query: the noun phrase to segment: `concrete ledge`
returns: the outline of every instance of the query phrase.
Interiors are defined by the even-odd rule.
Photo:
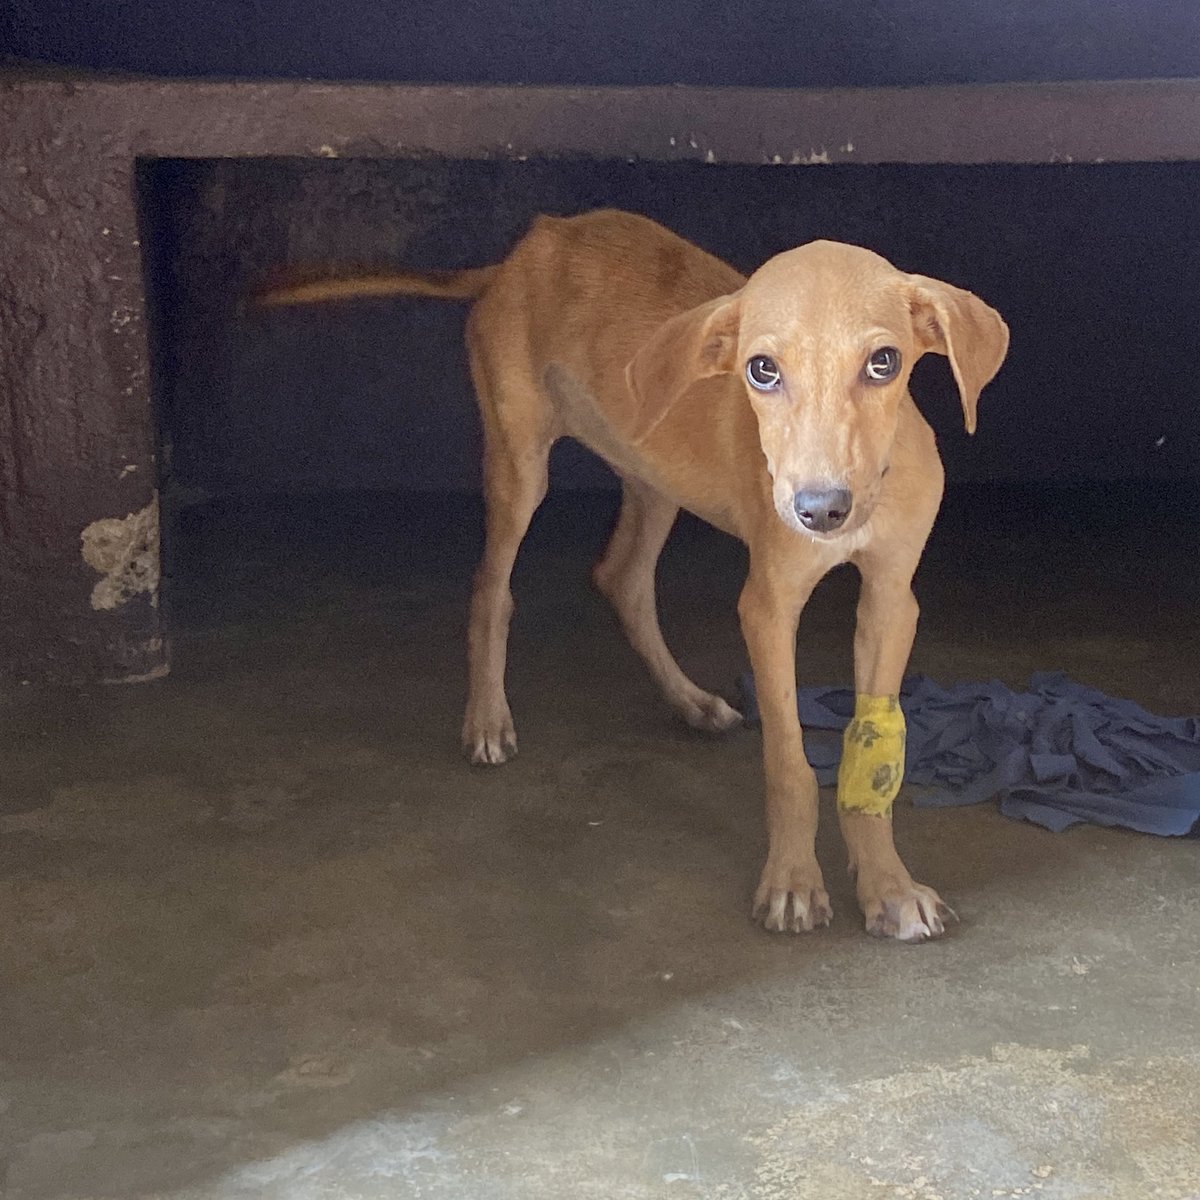
[[[152,157],[229,157],[275,155],[386,157],[432,153],[457,157],[590,156],[753,164],[886,163],[1029,163],[1200,160],[1200,79],[816,90],[674,87],[594,88],[196,81],[62,77],[0,73],[0,112],[8,124],[16,115],[12,106],[52,106],[63,120],[93,133],[113,151]]]

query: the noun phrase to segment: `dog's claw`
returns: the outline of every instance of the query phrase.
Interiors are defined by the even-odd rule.
[[[906,885],[887,889],[876,895],[861,898],[868,934],[914,944],[940,937],[945,931],[945,923],[948,919],[958,921],[958,916],[933,890],[923,885],[910,882]]]
[[[689,726],[695,729],[711,733],[724,733],[732,730],[743,724],[743,715],[717,695],[708,695],[702,702],[689,702],[683,710],[683,715]]]
[[[757,892],[752,911],[752,919],[759,922],[770,932],[810,932],[816,928],[829,925],[832,918],[832,910],[826,893],[821,885],[799,888],[773,887],[763,883]]]
[[[473,765],[501,765],[516,755],[516,746],[509,744],[499,745],[489,740],[475,745],[464,747],[465,752]]]
[[[463,736],[463,752],[473,765],[500,765],[517,754],[517,740],[510,718],[491,729],[481,730],[471,727],[465,728]]]

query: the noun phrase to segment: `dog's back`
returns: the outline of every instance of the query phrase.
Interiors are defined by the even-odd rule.
[[[571,218],[539,217],[489,282],[485,293],[518,287],[527,306],[539,308],[536,328],[561,340],[554,358],[571,349],[595,352],[597,336],[616,336],[627,352],[623,364],[650,332],[668,318],[712,298],[739,289],[746,280],[730,266],[648,218],[616,210],[598,210]],[[610,343],[606,357],[619,347]]]

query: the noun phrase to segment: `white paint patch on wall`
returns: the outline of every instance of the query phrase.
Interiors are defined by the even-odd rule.
[[[122,518],[103,518],[88,525],[81,533],[82,556],[86,564],[103,577],[93,587],[90,599],[92,608],[99,611],[113,611],[140,594],[150,594],[152,604],[157,605],[160,573],[159,558],[160,533],[157,491],[146,508]]]

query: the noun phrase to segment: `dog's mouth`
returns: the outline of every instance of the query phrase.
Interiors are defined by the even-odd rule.
[[[777,511],[784,524],[793,532],[802,536],[811,542],[823,544],[835,544],[856,532],[864,525],[869,517],[870,513],[854,514],[838,529],[827,531],[819,531],[808,528],[799,519],[789,505],[787,509],[780,507]]]

